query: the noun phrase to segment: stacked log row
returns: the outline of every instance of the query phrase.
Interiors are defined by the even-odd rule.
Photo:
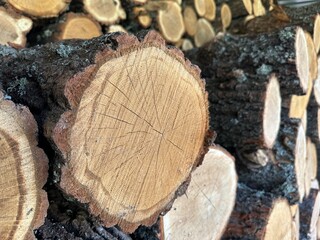
[[[316,147],[311,141],[306,139],[306,134],[315,128],[309,121],[303,123],[302,116],[312,120],[312,114],[305,114],[307,107],[311,109],[312,104],[308,104],[317,74],[318,63],[312,38],[299,27],[287,27],[277,31],[251,36],[234,36],[226,34],[215,39],[204,47],[187,52],[187,56],[203,70],[202,74],[206,81],[206,87],[209,94],[211,122],[211,126],[217,133],[216,142],[227,148],[236,158],[237,171],[239,178],[236,206],[229,221],[229,224],[224,235],[224,239],[239,239],[245,236],[251,239],[269,239],[268,227],[270,212],[274,203],[285,199],[287,206],[300,203],[312,193],[311,182],[316,176],[317,164]],[[278,232],[283,235],[275,239],[294,239],[299,234],[299,224],[294,223],[291,215],[282,226],[291,225],[282,233],[278,230],[273,230],[271,235]],[[256,194],[262,198],[266,197],[269,207],[263,208],[257,200],[244,204],[246,198]],[[254,209],[257,204],[257,209],[268,209],[265,225],[261,226],[261,221]],[[299,112],[298,118],[290,118],[290,111]],[[252,221],[243,223],[243,218]],[[280,83],[271,88],[273,82]],[[246,206],[253,206],[252,209],[248,210]],[[309,130],[304,129],[306,123]],[[246,197],[241,198],[242,193]]]

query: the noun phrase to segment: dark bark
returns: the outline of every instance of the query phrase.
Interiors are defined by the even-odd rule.
[[[209,79],[207,79],[206,84],[207,91],[209,92],[211,123],[212,128],[217,132],[216,142],[221,145],[227,147],[239,147],[241,148],[245,146],[256,147],[263,147],[267,145],[263,136],[263,114],[267,88],[268,84],[268,77],[254,74],[248,74],[239,70],[232,72],[223,72],[222,68],[215,73],[219,76]]]
[[[193,49],[185,54],[191,61],[199,66],[202,70],[203,77],[208,81],[216,81],[217,78],[225,78],[225,73],[231,72],[235,69],[240,69],[248,73],[254,74],[269,75],[275,73],[280,83],[282,96],[287,96],[293,94],[300,95],[306,92],[307,85],[303,89],[301,85],[301,80],[298,75],[297,64],[297,50],[295,47],[297,28],[293,27],[287,27],[276,32],[252,36],[234,36],[227,34],[214,40],[200,49]],[[303,76],[307,78],[307,73]]]
[[[242,184],[238,184],[236,204],[231,216],[225,232],[221,239],[234,239],[259,240],[264,238],[266,231],[266,227],[268,223],[271,212],[275,203],[278,199],[273,195],[269,193],[262,191],[258,191],[251,189],[246,186]]]

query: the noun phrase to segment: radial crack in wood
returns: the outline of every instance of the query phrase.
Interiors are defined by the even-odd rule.
[[[35,239],[33,230],[43,224],[48,206],[47,195],[42,189],[47,179],[48,161],[43,151],[37,147],[37,142],[36,138],[37,130],[37,125],[32,115],[28,109],[20,105],[16,105],[12,102],[4,99],[4,95],[0,92],[0,154],[1,158],[0,165],[0,213],[1,217],[0,222],[0,235],[1,239]]]
[[[197,168],[192,174],[190,183],[185,194],[179,197],[174,203],[171,209],[163,218],[163,225],[164,239],[187,240],[200,239],[204,240],[219,239],[223,233],[235,203],[236,190],[237,186],[237,177],[233,157],[223,149],[219,147],[210,147],[208,152],[205,156],[202,165]]]
[[[42,119],[45,136],[49,138],[57,152],[56,161],[63,161],[60,186],[63,190],[80,201],[87,203],[92,214],[99,216],[107,227],[117,224],[126,231],[131,232],[141,224],[150,225],[155,221],[159,213],[165,210],[175,198],[176,194],[184,192],[183,187],[194,167],[198,165],[206,149],[206,138],[208,126],[208,106],[204,83],[200,78],[199,69],[186,60],[179,49],[165,47],[165,41],[155,31],[138,35],[139,39],[131,35],[115,33],[85,41],[73,40],[40,46],[19,51],[0,45],[0,54],[3,54],[0,63],[0,78],[4,79],[3,86],[13,98],[29,105]],[[8,69],[8,65],[16,67]]]
[[[68,7],[70,0],[52,0],[48,1],[30,0],[8,0],[6,1],[16,9],[31,16],[39,18],[45,18],[56,17]]]

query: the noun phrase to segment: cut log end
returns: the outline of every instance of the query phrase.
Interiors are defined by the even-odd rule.
[[[70,1],[66,0],[53,0],[49,1],[27,0],[8,0],[7,2],[11,5],[16,9],[22,12],[35,17],[42,18],[46,18],[55,17],[59,15],[59,13],[60,13],[66,9]]]
[[[315,47],[316,52],[319,53],[320,47],[320,15],[319,13],[316,17],[314,24],[313,39]]]
[[[232,13],[230,7],[228,6],[229,5],[224,3],[221,8],[221,18],[222,22],[223,30],[225,30],[230,26],[232,19]]]
[[[124,34],[117,37],[118,50],[99,62],[93,70],[87,69],[85,73],[78,75],[68,83],[67,89],[69,101],[73,102],[72,98],[79,99],[72,104],[73,110],[64,114],[54,129],[54,138],[57,145],[67,158],[66,167],[62,169],[61,185],[64,190],[83,202],[88,202],[92,213],[99,215],[107,226],[118,224],[125,231],[131,232],[141,224],[149,225],[153,223],[160,212],[174,199],[175,193],[186,180],[204,152],[204,143],[208,125],[207,97],[198,70],[182,58],[182,53],[176,49],[169,50],[164,45],[164,41],[154,32],[150,32],[140,44],[135,37]],[[83,93],[79,93],[78,86],[86,86]],[[66,124],[73,124],[68,129],[66,134]]]
[[[42,188],[46,181],[48,168],[47,163],[47,159],[43,151],[37,147],[36,136],[37,129],[35,120],[27,108],[18,105],[14,105],[11,101],[3,100],[4,95],[0,94],[0,147],[0,154],[1,158],[0,165],[0,201],[1,227],[0,231],[1,239],[34,239],[33,230],[43,224],[47,209],[48,203],[46,195]]]
[[[102,33],[100,25],[95,21],[88,16],[78,14],[70,13],[68,14],[67,14],[65,22],[60,25],[60,34],[56,37],[60,40],[71,39],[89,39],[102,35]]]
[[[220,238],[224,230],[235,203],[237,183],[237,177],[235,169],[234,159],[223,149],[219,147],[211,147],[205,156],[202,165],[197,168],[192,174],[191,181],[185,194],[178,198],[174,203],[171,209],[163,218],[163,227],[164,239],[182,239],[187,240],[200,239],[207,240]]]
[[[0,26],[1,30],[0,39],[0,44],[6,45],[10,43],[12,43],[16,45],[16,46],[25,47],[26,41],[26,34],[31,30],[32,24],[32,20],[26,17],[20,16],[14,16],[7,12],[4,8],[0,7]]]
[[[211,21],[215,20],[216,14],[216,5],[214,0],[205,0],[206,10],[204,17],[205,18],[210,21]]]
[[[308,88],[309,76],[309,62],[308,49],[306,37],[304,31],[299,26],[297,29],[295,45],[296,57],[296,63],[298,76],[300,80],[300,85],[304,92],[306,92]]]
[[[172,42],[176,42],[180,40],[185,31],[184,21],[182,15],[181,11],[181,7],[178,3],[174,2],[168,2],[168,7],[164,10],[160,10],[157,19],[160,30],[163,36],[167,41]]]
[[[242,1],[244,5],[246,10],[247,10],[248,14],[248,15],[252,15],[253,13],[252,1],[250,0],[242,0]]]
[[[292,238],[293,231],[292,230],[292,217],[290,207],[287,201],[283,199],[282,199],[275,201],[274,205],[270,214],[270,215],[267,226],[266,225],[266,230],[264,239],[267,240],[281,239],[286,240],[291,240]]]
[[[295,167],[296,177],[297,184],[300,197],[300,202],[302,201],[305,194],[305,170],[306,164],[307,148],[305,131],[303,128],[302,124],[299,125],[297,136],[295,150],[295,159],[294,163]]]
[[[121,19],[125,19],[126,17],[125,11],[122,8],[120,0],[84,0],[83,2],[85,10],[99,22],[107,25],[112,24],[120,20]]]
[[[197,22],[197,16],[193,8],[189,6],[186,6],[183,12],[184,23],[186,30],[187,34],[191,36],[193,36],[195,35],[197,30],[196,26]]]
[[[196,28],[196,33],[194,39],[195,45],[198,47],[200,47],[214,38],[215,34],[214,30],[211,24],[206,19],[202,18],[201,18],[197,21]]]
[[[194,5],[197,12],[200,17],[203,17],[205,15],[206,11],[206,0],[194,0]]]
[[[315,98],[316,101],[319,106],[320,106],[320,58],[319,56],[317,63],[318,61],[318,75],[314,82],[313,91]]]
[[[277,79],[273,74],[268,85],[266,93],[265,105],[263,115],[263,133],[266,147],[271,148],[273,146],[277,136],[279,130],[281,118],[281,101],[280,88],[279,83]]]

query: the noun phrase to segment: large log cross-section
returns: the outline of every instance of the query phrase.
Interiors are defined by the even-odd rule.
[[[185,59],[179,50],[165,46],[163,39],[153,31],[138,38],[125,34],[112,34],[88,41],[72,41],[54,44],[18,51],[8,48],[1,51],[3,56],[0,65],[0,78],[4,80],[3,87],[14,100],[28,105],[38,117],[44,132],[60,155],[62,162],[60,186],[64,191],[84,203],[89,203],[90,212],[100,217],[106,226],[118,225],[124,230],[130,232],[141,224],[152,224],[161,212],[165,210],[175,198],[177,193],[183,193],[184,183],[188,181],[191,170],[199,164],[205,151],[205,141],[208,125],[208,111],[207,96],[198,69]]]

